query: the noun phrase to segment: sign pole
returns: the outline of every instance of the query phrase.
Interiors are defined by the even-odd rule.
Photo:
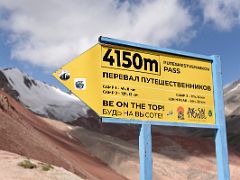
[[[152,143],[151,128],[151,124],[144,124],[144,123],[140,125],[139,140],[139,149],[140,167],[140,180],[152,180]]]
[[[230,180],[229,164],[228,157],[227,139],[226,134],[226,124],[224,112],[224,102],[223,98],[222,81],[222,77],[221,66],[220,57],[215,55],[213,57],[212,55],[213,61],[213,73],[214,91],[215,107],[216,125],[219,127],[216,129],[215,138],[216,154],[217,164],[218,176],[218,180]]]

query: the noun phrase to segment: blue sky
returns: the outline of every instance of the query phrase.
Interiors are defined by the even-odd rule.
[[[192,52],[208,55],[217,54],[221,56],[223,73],[223,81],[224,85],[240,78],[240,0],[214,0],[210,1],[204,0],[193,1],[173,0],[166,1],[160,0],[153,0],[123,1],[111,0],[99,1],[95,0],[87,1],[82,0],[76,1],[69,1],[65,0],[59,1],[50,0],[34,1],[21,0],[17,2],[13,0],[1,0],[0,5],[0,68],[17,67],[35,78],[59,87],[61,85],[51,76],[52,72],[93,45],[97,43],[97,38],[101,35],[131,41]]]
[[[171,48],[180,49],[186,51],[194,52],[196,53],[208,55],[220,55],[221,59],[223,76],[223,84],[226,85],[236,80],[240,79],[240,28],[238,27],[234,28],[230,31],[225,32],[223,31],[218,31],[213,27],[211,25],[207,25],[202,29],[198,32],[197,36],[190,41],[190,42],[185,45],[181,46],[174,46]]]

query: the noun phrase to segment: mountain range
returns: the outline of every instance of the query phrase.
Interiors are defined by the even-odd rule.
[[[35,80],[28,75],[16,68],[8,68],[0,70],[0,88],[5,90],[7,92],[14,98],[21,103],[30,110],[35,113],[42,116],[60,120],[65,121],[63,122],[73,121],[82,116],[86,117],[89,109],[83,102],[73,95],[66,93],[55,87],[42,82],[37,80]]]

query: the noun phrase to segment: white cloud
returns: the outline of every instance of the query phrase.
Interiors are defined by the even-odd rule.
[[[7,18],[0,18],[0,28],[10,32],[12,45],[12,57],[19,60],[26,61],[39,66],[51,68],[59,67],[73,58],[97,42],[97,39],[100,35],[127,40],[155,45],[167,46],[175,42],[180,42],[190,38],[193,21],[188,9],[184,7],[178,0],[142,0],[136,5],[127,1],[121,2],[114,0],[86,0],[43,0],[39,1],[25,0],[0,0],[0,8],[7,10],[8,14]]]
[[[236,25],[240,25],[240,0],[200,0],[200,3],[203,9],[204,17],[204,21],[207,22],[212,22],[221,30],[230,30]]]

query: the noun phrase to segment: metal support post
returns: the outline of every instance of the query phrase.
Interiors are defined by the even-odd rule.
[[[139,148],[140,166],[140,180],[152,180],[152,143],[151,128],[151,124],[141,124],[139,135]]]
[[[222,76],[220,58],[219,56],[212,56],[213,58],[213,74],[214,90],[215,110],[216,124],[218,127],[216,131],[215,137],[216,155],[217,162],[218,176],[218,180],[230,180],[229,163],[228,158],[228,154],[226,130],[226,124],[224,112],[223,88],[222,85]]]

